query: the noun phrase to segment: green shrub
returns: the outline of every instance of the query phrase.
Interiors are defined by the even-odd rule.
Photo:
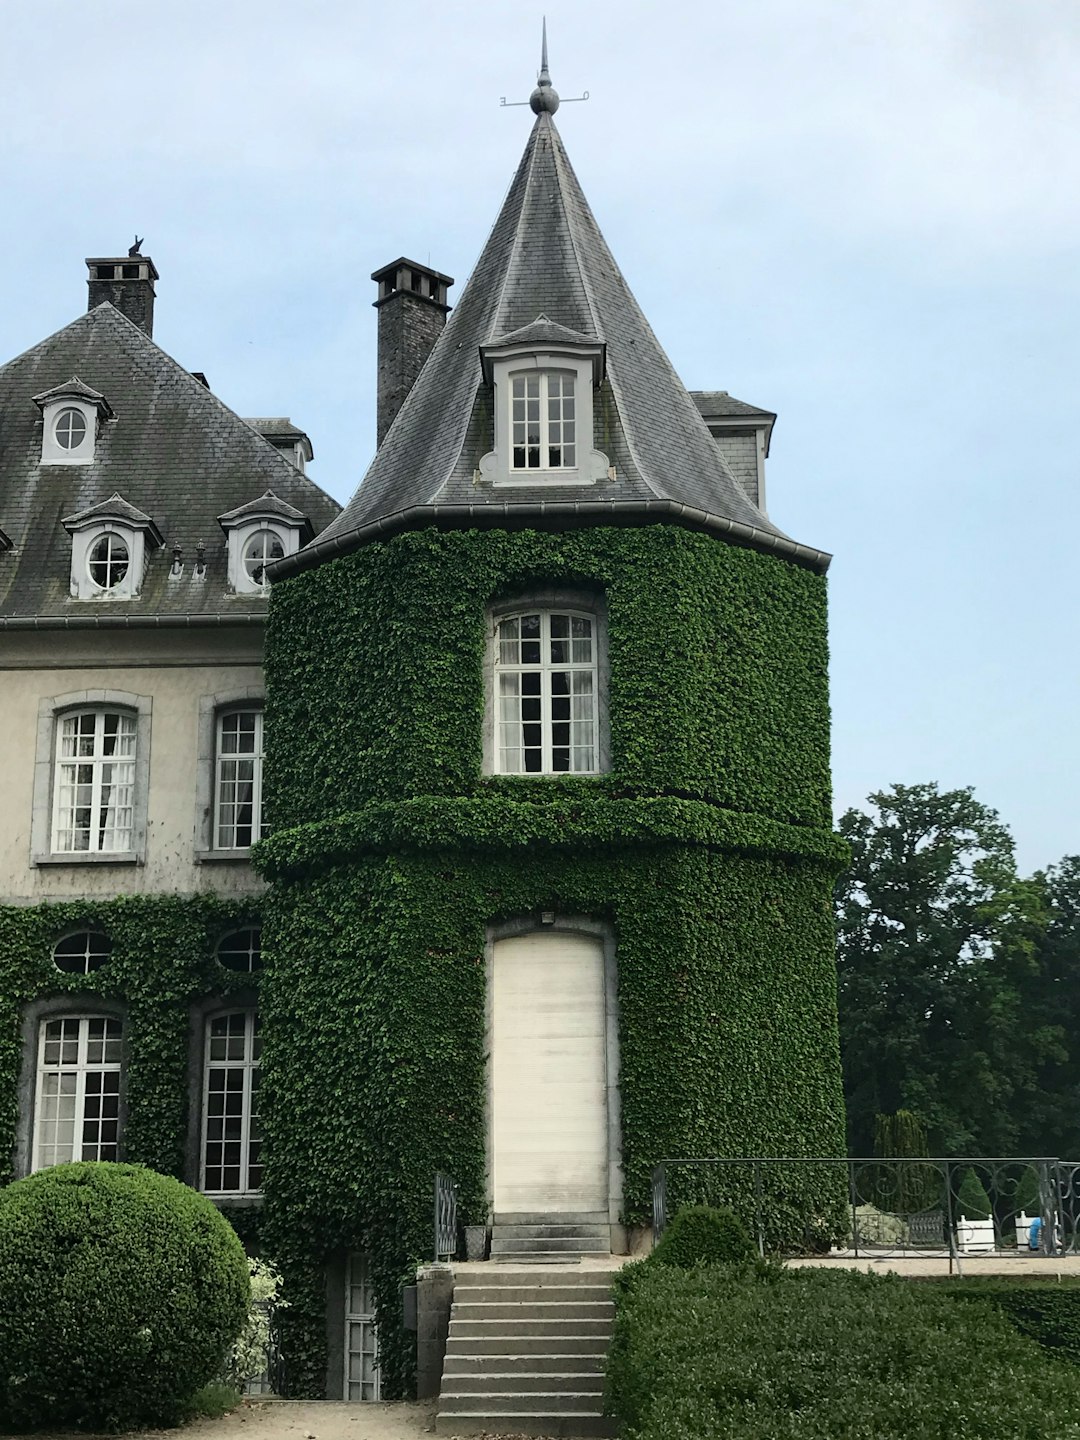
[[[119,1428],[176,1421],[184,1416],[196,1391],[219,1376],[227,1350],[245,1320],[249,1290],[247,1259],[234,1233],[209,1200],[173,1179],[132,1164],[78,1163],[47,1168],[0,1191],[0,1426],[16,1429],[48,1427]]]
[[[969,1167],[962,1177],[956,1200],[956,1214],[968,1220],[985,1220],[990,1217],[992,1210],[991,1203],[984,1186],[973,1168]]]
[[[962,1301],[981,1301],[995,1306],[1019,1332],[1034,1340],[1045,1349],[1075,1365],[1080,1365],[1080,1282],[1037,1276],[987,1276],[929,1282],[949,1297]]]
[[[730,1264],[747,1260],[756,1255],[756,1248],[743,1222],[730,1209],[705,1206],[693,1206],[678,1211],[656,1246],[652,1258],[660,1264],[688,1269],[699,1263],[714,1264]]]
[[[1036,1345],[1020,1336],[991,1305],[958,1305],[937,1286],[845,1270],[810,1268],[778,1270],[762,1278],[752,1266],[702,1267],[692,1271],[646,1265],[634,1283],[617,1291],[616,1321],[607,1372],[607,1404],[625,1440],[837,1440],[879,1440],[883,1437],[916,1437],[920,1440],[1046,1440],[1080,1436],[1080,1376],[1047,1358]]]

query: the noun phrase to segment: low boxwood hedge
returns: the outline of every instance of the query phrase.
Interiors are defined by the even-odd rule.
[[[730,1209],[700,1205],[687,1207],[678,1211],[652,1253],[652,1262],[689,1269],[699,1263],[734,1263],[749,1260],[756,1254],[756,1249],[748,1231],[740,1218]]]
[[[930,1440],[1046,1440],[1080,1436],[1080,1375],[1048,1358],[1033,1342],[1019,1335],[994,1305],[958,1304],[939,1287],[853,1271],[743,1266],[710,1266],[687,1270],[645,1264],[635,1282],[618,1287],[614,1337],[608,1363],[607,1402],[625,1440],[818,1440],[871,1440],[899,1436]]]
[[[948,1296],[963,1301],[980,1301],[994,1305],[1020,1333],[1038,1342],[1045,1350],[1075,1365],[1080,1365],[1080,1279],[1061,1279],[1030,1275],[955,1278],[929,1282]]]
[[[248,1265],[238,1238],[210,1201],[177,1181],[136,1165],[96,1163],[56,1165],[0,1190],[0,1429],[71,1427],[114,1429],[175,1422],[186,1414],[192,1395],[220,1373],[226,1352],[246,1317],[249,1292]]]

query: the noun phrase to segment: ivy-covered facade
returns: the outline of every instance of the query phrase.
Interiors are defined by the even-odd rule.
[[[536,125],[485,252],[351,504],[311,547],[275,567],[267,649],[269,837],[257,857],[270,886],[266,903],[267,1235],[295,1297],[283,1332],[296,1393],[322,1394],[327,1374],[326,1278],[350,1251],[368,1255],[377,1303],[383,1395],[408,1393],[413,1360],[399,1289],[419,1258],[431,1258],[431,1193],[436,1171],[456,1176],[465,1223],[582,1211],[610,1213],[613,1247],[650,1221],[650,1170],[663,1157],[842,1154],[843,1120],[836,1028],[830,892],[843,855],[830,825],[825,556],[784,537],[765,516],[758,476],[738,473],[737,429],[767,414],[718,396],[689,399],[636,307],[577,185],[540,88]],[[591,1101],[566,1080],[578,1065],[603,1064],[609,1066]],[[608,981],[576,988],[592,948]],[[826,1223],[834,1195],[813,1199]]]
[[[72,1115],[98,1148],[201,1184],[285,1277],[280,1343],[290,1393],[335,1398],[407,1395],[415,1359],[400,1288],[431,1255],[434,1174],[456,1178],[462,1222],[599,1216],[615,1250],[650,1224],[650,1171],[666,1156],[839,1155],[844,1134],[835,1012],[831,891],[843,854],[830,823],[825,554],[784,536],[764,510],[764,466],[775,416],[721,392],[686,392],[609,254],[552,122],[558,100],[545,77],[533,98],[534,130],[477,268],[447,321],[447,276],[403,260],[379,272],[380,446],[369,472],[343,513],[302,475],[308,439],[287,421],[241,421],[151,344],[153,263],[92,262],[89,315],[0,371],[0,408],[31,417],[0,432],[0,662],[19,755],[0,835],[0,1152],[7,1177],[59,1159]],[[378,1324],[378,1382],[350,1338],[359,1305],[367,1345]],[[48,468],[76,432],[91,449],[85,470]],[[828,1221],[833,1200],[809,1179],[799,1205]],[[92,495],[83,511],[61,499],[63,483]],[[121,572],[116,535],[145,566]]]

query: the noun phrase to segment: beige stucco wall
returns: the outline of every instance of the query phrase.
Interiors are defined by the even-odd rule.
[[[193,631],[152,630],[138,631],[24,632],[0,634],[0,721],[4,733],[3,804],[0,808],[0,903],[144,893],[250,893],[262,887],[245,861],[199,862],[196,857],[202,818],[208,806],[209,757],[205,754],[209,697],[242,697],[262,693],[261,628]],[[146,844],[143,863],[33,864],[35,767],[52,756],[39,754],[42,701],[86,691],[127,692],[150,701]]]

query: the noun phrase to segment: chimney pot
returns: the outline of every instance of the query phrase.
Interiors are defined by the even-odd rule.
[[[155,291],[154,282],[160,277],[150,257],[126,256],[89,258],[85,262],[88,268],[88,311],[105,302],[111,303],[146,334],[152,338]]]

